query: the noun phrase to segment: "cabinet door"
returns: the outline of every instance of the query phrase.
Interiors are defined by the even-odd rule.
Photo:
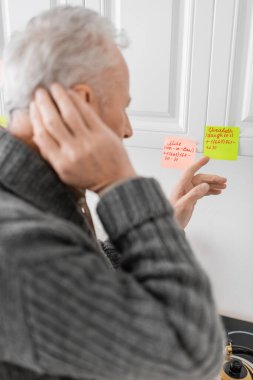
[[[253,155],[253,100],[252,95],[253,73],[253,0],[161,0],[157,1],[149,0],[113,0],[109,2],[116,8],[113,21],[119,27],[123,27],[129,35],[131,44],[124,54],[129,65],[131,78],[131,89],[133,100],[129,110],[129,114],[134,130],[134,136],[127,142],[128,146],[161,149],[164,137],[171,134],[188,136],[196,140],[199,152],[201,152],[205,125],[239,126],[241,130],[239,155]]]
[[[132,146],[161,149],[165,135],[181,135],[193,137],[201,147],[203,127],[206,121],[209,82],[210,62],[210,55],[212,44],[214,5],[214,0],[161,0],[157,1],[149,0],[116,0],[111,2],[117,8],[113,22],[127,31],[131,43],[129,48],[123,51],[130,68],[132,103],[129,110],[129,114],[134,130],[134,136],[125,144]]]
[[[218,0],[215,5],[215,16],[210,71],[210,82],[207,117],[207,124],[213,125],[240,126],[240,155],[249,156],[253,156],[253,49],[253,4],[252,0]]]
[[[131,45],[123,51],[130,70],[132,103],[129,109],[129,115],[135,134],[125,145],[161,149],[165,135],[189,136],[198,143],[198,152],[202,151],[204,125],[220,125],[241,126],[240,143],[240,155],[253,155],[253,100],[252,96],[253,74],[253,0],[157,0],[36,0],[0,0],[1,7],[0,12],[1,23],[0,36],[0,58],[3,45],[8,39],[12,31],[21,27],[34,15],[46,9],[62,5],[77,5],[91,8],[110,18],[117,28],[126,29]],[[3,96],[0,92],[0,112],[4,114]]]

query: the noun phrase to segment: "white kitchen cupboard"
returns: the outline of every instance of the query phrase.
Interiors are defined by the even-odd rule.
[[[121,5],[121,24],[129,33],[132,43],[125,55],[131,69],[133,102],[129,112],[136,132],[129,143],[130,146],[161,148],[164,137],[169,134],[187,135],[198,142],[198,151],[202,151],[203,131],[204,125],[225,125],[241,127],[240,155],[253,156],[253,123],[252,112],[253,103],[252,96],[253,74],[253,2],[245,0],[162,0],[158,2],[142,0],[122,0]]]
[[[222,125],[237,126],[241,127],[239,157],[236,162],[222,161],[212,161],[206,169],[228,177],[228,188],[222,196],[215,199],[210,197],[199,203],[192,220],[186,232],[198,258],[210,275],[220,312],[230,316],[253,321],[253,289],[252,274],[253,258],[252,254],[253,238],[253,204],[252,200],[253,188],[253,100],[252,96],[253,76],[253,0],[35,0],[1,0],[0,50],[13,30],[22,26],[29,18],[45,9],[61,5],[78,5],[92,8],[109,17],[118,28],[124,28],[129,36],[130,46],[123,51],[130,69],[132,102],[129,108],[129,114],[134,130],[134,136],[126,142],[127,150],[139,173],[157,178],[167,193],[181,173],[177,170],[167,170],[160,167],[161,150],[165,136],[171,135],[186,136],[196,140],[199,154],[202,150],[204,125]],[[90,197],[91,202],[95,203],[94,197]],[[4,112],[2,102],[0,113]]]
[[[62,5],[77,5],[89,7],[111,18],[115,25],[126,30],[130,40],[130,47],[123,52],[129,65],[131,78],[131,91],[133,100],[129,110],[129,114],[135,131],[134,136],[126,144],[132,146],[161,149],[164,138],[167,134],[184,135],[193,138],[198,143],[198,151],[202,151],[203,129],[204,125],[230,125],[241,126],[240,155],[253,156],[253,101],[252,96],[253,74],[253,2],[249,0],[137,0],[22,0],[1,0],[1,25],[0,50],[12,31],[20,28],[34,15],[46,9]]]

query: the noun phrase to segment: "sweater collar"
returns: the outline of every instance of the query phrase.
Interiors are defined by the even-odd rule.
[[[85,222],[72,193],[67,186],[62,183],[57,175],[53,170],[38,154],[25,144],[16,138],[7,131],[0,127],[0,184],[21,198],[31,203],[38,208],[45,212],[49,212],[59,217],[72,221],[80,226],[84,226]]]

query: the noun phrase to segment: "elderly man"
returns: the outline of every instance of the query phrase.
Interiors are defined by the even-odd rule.
[[[33,19],[24,30],[12,38],[5,52],[7,104],[11,116],[9,131],[0,130],[0,232],[1,272],[0,301],[1,330],[0,337],[1,379],[35,379],[158,380],[211,379],[218,373],[222,360],[223,332],[213,299],[209,280],[197,262],[186,240],[181,227],[187,224],[197,200],[206,194],[218,194],[225,186],[225,178],[194,173],[208,161],[205,157],[190,168],[177,186],[172,197],[176,218],[175,222],[173,210],[155,179],[138,177],[122,144],[122,139],[131,135],[132,131],[125,110],[129,102],[127,66],[115,42],[113,29],[109,23],[92,11],[74,7],[51,10]],[[81,189],[88,189],[100,194],[98,212],[111,243],[99,244],[90,226],[79,208]],[[117,262],[118,270],[113,269],[108,256]]]

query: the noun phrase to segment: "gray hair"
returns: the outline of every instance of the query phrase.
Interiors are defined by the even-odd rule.
[[[119,44],[119,35],[110,22],[93,11],[80,7],[61,7],[49,10],[31,19],[24,30],[16,32],[12,37],[5,49],[4,55],[5,73],[4,77],[5,97],[8,114],[13,110],[27,108],[37,87],[41,86],[48,88],[54,82],[58,82],[68,88],[78,83],[85,83],[90,85],[98,95],[104,96],[106,84],[102,73],[106,70],[112,68],[117,64],[115,56],[110,46],[114,43],[123,47],[127,45],[126,39],[122,39]]]

